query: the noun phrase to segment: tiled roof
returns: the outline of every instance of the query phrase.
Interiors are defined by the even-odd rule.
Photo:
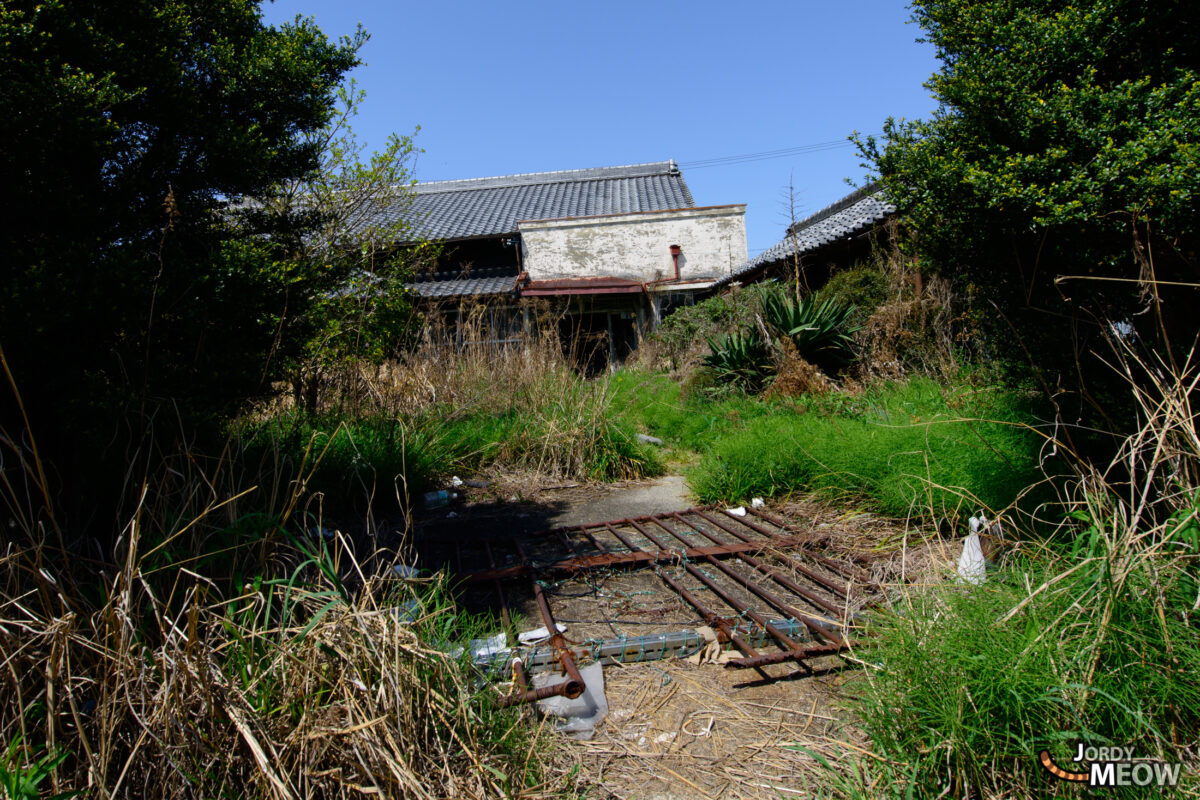
[[[516,232],[518,220],[551,219],[606,214],[665,210],[694,207],[695,203],[676,163],[672,160],[645,164],[524,174],[485,178],[417,183],[411,211],[406,200],[384,206],[379,213],[384,221],[392,222],[403,215],[411,220],[414,228],[424,236],[436,240],[502,235]]]
[[[496,277],[472,277],[450,280],[421,281],[407,285],[424,298],[438,298],[510,294],[514,293],[516,277],[509,275]]]
[[[888,201],[878,184],[869,184],[812,215],[789,226],[786,236],[783,240],[738,266],[728,275],[716,282],[713,287],[718,288],[770,264],[791,257],[798,251],[801,255],[868,229],[895,212],[896,206]]]

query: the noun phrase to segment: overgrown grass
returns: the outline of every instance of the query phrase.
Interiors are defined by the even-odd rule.
[[[304,479],[272,488],[272,472],[249,473],[235,452],[212,461],[186,451],[154,460],[114,553],[70,549],[42,506],[38,472],[25,475],[25,492],[12,469],[1,474],[0,500],[14,518],[0,563],[0,656],[7,667],[0,676],[0,741],[9,744],[2,766],[5,785],[35,782],[43,793],[86,791],[99,797],[359,797],[365,792],[387,797],[514,796],[552,791],[540,729],[522,723],[520,710],[499,708],[496,688],[446,651],[493,623],[459,614],[442,579],[404,580],[389,578],[387,554],[375,554],[375,572],[356,559],[354,543],[339,534],[327,539],[299,511],[309,499]],[[0,436],[5,455],[33,461],[22,441]]]
[[[346,498],[371,497],[378,501],[406,504],[442,476],[494,467],[532,471],[555,477],[582,480],[613,480],[654,474],[661,469],[654,453],[636,441],[631,421],[613,412],[613,392],[605,380],[586,380],[571,367],[556,339],[548,335],[515,347],[496,349],[469,340],[451,349],[428,345],[371,376],[367,395],[349,409],[306,411],[286,408],[241,424],[238,429],[251,452],[282,453],[285,467],[320,461],[309,479],[310,488],[323,492],[329,505],[337,507]]]
[[[979,390],[964,386],[943,388],[929,379],[915,378],[902,383],[886,385],[852,399],[841,395],[810,399],[753,422],[715,442],[691,477],[694,491],[705,501],[738,500],[754,495],[772,496],[804,487],[867,498],[882,512],[893,516],[960,517],[964,509],[1003,509],[1041,479],[1038,454],[1044,440],[1025,426],[1034,421],[1021,397],[999,389]]]
[[[854,780],[836,779],[842,795],[854,797],[1076,797],[1079,791],[1047,775],[1038,762],[1039,751],[1047,748],[1061,766],[1084,772],[1089,766],[1070,763],[1077,745],[1133,747],[1135,757],[1182,764],[1179,795],[1199,796],[1200,674],[1200,442],[1193,403],[1200,375],[1192,363],[1177,371],[1160,361],[1149,366],[1124,347],[1118,360],[1139,407],[1141,428],[1127,439],[1107,469],[1078,462],[1075,477],[1055,507],[1063,523],[1041,548],[1025,541],[1022,555],[991,574],[985,585],[912,590],[870,623],[874,634],[857,654],[869,667],[859,685],[858,714],[874,745],[875,759],[860,764]],[[1152,786],[1105,790],[1117,797],[1173,796],[1172,790]]]
[[[857,712],[878,756],[904,766],[879,795],[903,796],[909,785],[917,797],[1063,796],[1077,796],[1075,791],[1045,774],[1036,757],[1047,748],[1060,764],[1070,767],[1076,744],[1133,746],[1138,755],[1173,760],[1194,740],[1200,708],[1200,687],[1193,678],[1200,669],[1200,630],[1184,611],[1196,600],[1175,569],[1161,571],[1144,562],[1117,587],[1098,556],[1071,572],[1080,563],[1063,560],[1017,564],[978,588],[946,587],[912,595],[893,613],[875,618],[870,644],[857,656],[874,664],[861,681]],[[1112,614],[1102,622],[1102,608],[1108,605]]]
[[[763,400],[735,394],[715,399],[698,396],[682,399],[678,385],[665,376],[630,374],[614,377],[618,401],[629,417],[673,445],[698,451],[702,458],[688,476],[693,489],[703,502],[740,501],[752,496],[774,496],[801,490],[817,490],[851,496],[893,516],[958,517],[962,511],[1005,508],[1043,478],[1039,461],[1045,439],[1029,427],[1037,421],[1035,404],[1019,393],[994,387],[976,387],[964,382],[945,388],[924,377],[882,385],[856,396],[838,393],[821,397]]]

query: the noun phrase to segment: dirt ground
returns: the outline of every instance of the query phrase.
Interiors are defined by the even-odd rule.
[[[811,796],[827,779],[811,754],[799,748],[820,752],[835,765],[844,751],[865,750],[868,744],[847,718],[839,689],[853,676],[836,668],[836,658],[813,663],[815,675],[764,682],[756,675],[711,664],[698,666],[682,660],[606,667],[605,686],[610,712],[590,741],[571,741],[566,745],[568,757],[580,765],[578,779],[589,788],[589,798],[777,798],[781,796]],[[794,667],[769,669],[800,676]]]

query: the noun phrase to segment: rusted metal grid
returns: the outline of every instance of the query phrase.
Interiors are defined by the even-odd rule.
[[[468,586],[489,587],[498,601],[505,629],[511,630],[509,605],[514,583],[530,582],[539,617],[550,632],[556,631],[555,620],[543,583],[548,580],[625,568],[649,568],[717,633],[719,641],[737,649],[742,656],[726,662],[726,668],[761,668],[790,661],[807,670],[807,660],[840,653],[853,645],[846,631],[848,619],[880,596],[880,589],[860,567],[831,559],[818,552],[827,541],[817,533],[806,533],[762,510],[749,508],[745,517],[717,508],[694,508],[683,511],[553,529],[522,538],[452,537],[425,548],[426,563],[445,565]],[[549,639],[555,659],[569,678],[565,683],[539,690],[522,689],[512,702],[527,702],[554,694],[576,696],[584,690],[575,663],[589,648],[576,649],[559,633]],[[525,665],[518,660],[512,668],[519,687],[526,687]],[[772,651],[761,650],[766,643],[774,643]]]

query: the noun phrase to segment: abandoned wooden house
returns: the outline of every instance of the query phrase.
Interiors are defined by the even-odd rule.
[[[782,240],[754,257],[740,263],[728,274],[715,281],[713,288],[719,290],[737,284],[747,284],[774,279],[795,280],[799,270],[802,282],[813,289],[822,286],[834,271],[848,267],[867,258],[873,245],[881,235],[886,235],[886,223],[894,216],[896,209],[877,184],[870,184],[853,192],[815,213],[789,225]]]
[[[620,363],[637,345],[641,337],[672,309],[708,292],[747,258],[744,204],[697,207],[675,161],[424,183],[417,184],[409,213],[416,231],[444,246],[435,270],[417,276],[411,285],[432,317],[440,315],[449,330],[457,330],[465,314],[483,307],[486,335],[498,343],[515,340],[528,325],[530,299],[539,298],[558,314],[564,341],[571,342],[591,368]]]

